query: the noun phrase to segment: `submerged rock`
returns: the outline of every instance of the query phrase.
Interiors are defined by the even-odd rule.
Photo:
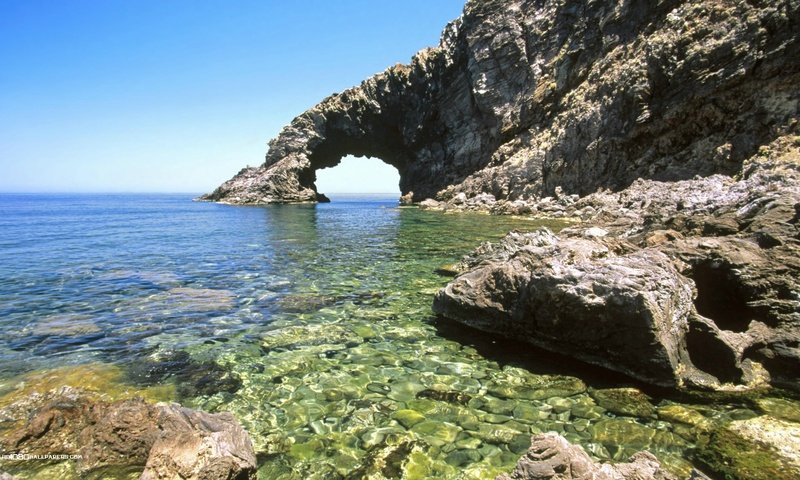
[[[655,407],[651,404],[648,397],[639,390],[634,388],[613,388],[609,389],[597,389],[590,390],[590,394],[596,401],[599,406],[615,414],[639,417],[651,417],[655,415],[656,411]]]
[[[582,480],[586,479],[605,480],[667,480],[675,478],[664,470],[654,456],[648,452],[638,452],[630,458],[629,463],[607,464],[600,464],[592,460],[580,446],[573,445],[560,435],[550,433],[533,436],[529,451],[519,461],[514,471],[509,475],[499,475],[496,480]]]
[[[94,400],[79,390],[67,387],[42,394],[35,394],[18,401],[2,409],[2,417],[16,419],[15,425],[5,432],[0,442],[4,452],[37,455],[63,454],[80,456],[76,461],[77,471],[83,475],[112,475],[118,471],[143,470],[141,478],[150,480],[171,478],[206,479],[254,478],[256,461],[250,438],[234,418],[229,413],[211,414],[187,409],[174,404],[150,404],[139,398],[109,402]]]
[[[188,352],[177,350],[169,350],[137,360],[126,368],[126,377],[133,382],[140,385],[159,385],[169,381],[176,384],[177,393],[179,398],[186,398],[213,395],[219,392],[234,393],[240,388],[242,383],[238,376],[212,361],[198,361],[192,358]]]
[[[800,478],[800,424],[778,420],[768,416],[762,416],[747,420],[735,421],[712,432],[706,441],[701,444],[697,454],[698,460],[728,478],[739,480],[786,480]]]
[[[65,313],[46,316],[36,321],[31,331],[35,335],[68,336],[78,336],[94,334],[100,332],[101,328],[94,322],[91,316],[83,314]]]

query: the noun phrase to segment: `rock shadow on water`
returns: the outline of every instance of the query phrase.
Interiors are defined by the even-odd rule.
[[[439,336],[476,349],[486,359],[497,362],[501,366],[513,366],[522,368],[539,375],[559,375],[579,378],[592,388],[607,388],[627,386],[635,386],[640,389],[649,387],[633,379],[622,374],[581,362],[575,359],[537,348],[527,343],[497,336],[454,322],[443,317],[437,317],[431,321]]]

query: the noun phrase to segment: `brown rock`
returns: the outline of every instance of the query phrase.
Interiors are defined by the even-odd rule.
[[[83,474],[98,473],[105,469],[134,468],[144,469],[143,479],[241,479],[254,478],[256,462],[252,445],[248,435],[231,415],[226,413],[210,414],[165,404],[152,405],[139,398],[112,402],[95,401],[76,389],[65,388],[44,394],[36,394],[4,409],[3,415],[22,422],[0,441],[5,452],[45,455],[59,454],[78,455],[77,470]]]

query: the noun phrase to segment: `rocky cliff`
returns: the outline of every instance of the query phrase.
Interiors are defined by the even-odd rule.
[[[744,160],[775,138],[797,117],[800,94],[800,0],[679,0],[602,2],[589,0],[469,0],[461,17],[445,27],[440,45],[417,53],[409,65],[396,65],[350,89],[327,98],[292,121],[270,144],[263,166],[245,169],[202,199],[235,203],[316,202],[315,171],[336,165],[345,154],[375,156],[399,169],[401,193],[409,200],[448,200],[463,192],[467,198],[488,194],[499,200],[534,199],[550,195],[560,186],[566,194],[587,194],[603,188],[621,190],[639,178],[670,181],[717,173],[734,174]]]

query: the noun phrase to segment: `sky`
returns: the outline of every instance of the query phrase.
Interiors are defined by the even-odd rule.
[[[436,45],[443,27],[461,13],[464,0],[253,0],[219,1],[195,0],[0,0],[0,192],[208,192],[245,166],[263,163],[267,141],[292,119],[327,96],[346,89],[396,63],[407,63],[417,50]],[[339,167],[318,171],[318,190],[329,193],[396,191],[397,171],[375,159],[347,159]]]

